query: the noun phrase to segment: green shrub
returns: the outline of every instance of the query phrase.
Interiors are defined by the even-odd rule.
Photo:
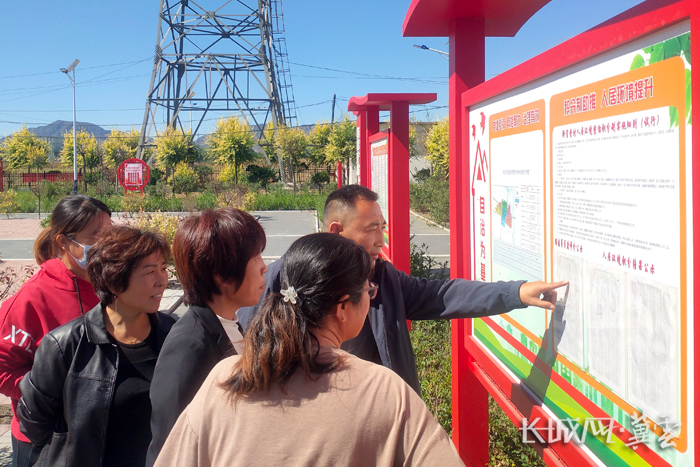
[[[20,204],[18,201],[18,197],[16,192],[12,190],[7,190],[0,193],[0,213],[6,215],[9,220],[10,215],[16,212],[20,209]]]
[[[51,214],[50,214],[42,219],[41,219],[40,223],[40,227],[43,229],[44,229],[50,226],[51,218]]]
[[[295,192],[281,188],[276,188],[266,192],[259,192],[255,193],[248,207],[251,210],[317,210],[319,204],[324,205],[328,192],[316,193],[318,192],[300,191]]]
[[[84,179],[85,183],[89,186],[97,184],[98,182],[102,180],[103,174],[100,172],[89,172],[85,174]]]
[[[278,179],[276,171],[269,167],[262,167],[255,165],[250,164],[246,169],[247,175],[246,177],[248,182],[252,184],[258,185],[266,189],[268,185],[277,181]]]
[[[434,177],[430,177],[425,181],[421,183],[417,182],[411,182],[409,186],[410,198],[410,205],[413,210],[429,216],[437,223],[445,227],[449,227],[449,181]]]
[[[27,213],[32,213],[36,212],[37,206],[37,201],[33,194],[30,191],[20,190],[16,192],[17,194],[17,201],[19,204],[19,208],[18,212]]]
[[[150,167],[150,176],[149,180],[148,185],[156,185],[159,181],[164,180],[165,180],[165,171],[156,167]]]
[[[515,465],[521,467],[545,467],[545,464],[534,449],[529,445],[522,442],[522,434],[496,402],[489,395],[489,441],[490,465],[498,467],[509,467]]]
[[[418,183],[423,183],[427,181],[430,177],[431,176],[431,172],[429,168],[423,168],[425,169],[418,170],[413,176],[414,181]]]
[[[122,195],[116,194],[110,196],[103,200],[112,212],[117,212],[121,211],[121,201]]]
[[[217,200],[216,194],[212,192],[207,190],[200,194],[197,201],[197,209],[199,210],[212,209],[216,208],[216,204]]]
[[[123,189],[121,186],[117,189],[115,186],[115,183],[113,179],[104,178],[96,182],[94,186],[89,186],[86,194],[94,198],[99,199],[104,202],[109,197],[115,195],[119,193],[123,193]]]
[[[312,175],[311,179],[310,177],[310,182],[313,184],[326,184],[330,182],[330,177],[328,173],[324,171],[320,172],[318,172]]]
[[[199,179],[193,167],[183,162],[177,164],[173,177],[173,190],[177,193],[189,193],[198,191],[199,187]]]
[[[54,182],[46,181],[45,182],[47,200],[48,199],[56,200],[56,202],[64,197],[72,194],[73,186],[73,181],[58,181]]]
[[[415,355],[423,400],[438,421],[450,435],[452,430],[451,401],[451,371],[450,320],[436,320],[434,321],[413,321],[410,335]],[[440,263],[434,260],[428,253],[427,247],[424,243],[419,247],[411,241],[410,248],[410,260],[411,276],[422,277],[430,280],[447,278],[446,267],[448,262]]]
[[[131,217],[135,213],[145,210],[144,207],[146,203],[146,199],[149,195],[141,195],[140,193],[130,192],[121,198],[119,210],[124,212]]]
[[[410,336],[416,358],[419,379],[421,386],[422,397],[431,412],[447,433],[451,436],[452,428],[451,399],[451,333],[449,320],[432,320],[428,321],[412,321]]]
[[[150,195],[149,206],[154,207],[153,211],[166,211],[166,204],[168,203],[168,199],[172,196],[172,190],[165,180],[166,179],[161,179],[154,185],[148,185],[145,189],[145,193]]]
[[[213,170],[211,166],[207,165],[198,165],[194,167],[194,169],[197,176],[199,188],[200,187],[208,186],[207,185],[212,182],[213,176]]]

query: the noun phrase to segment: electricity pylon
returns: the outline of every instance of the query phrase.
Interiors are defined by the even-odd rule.
[[[291,126],[296,124],[295,107],[285,41],[282,0],[218,0],[215,5],[207,5],[208,0],[161,0],[154,64],[141,131],[137,157],[143,158],[143,149],[153,145],[151,136],[169,126],[185,131],[189,128],[194,138],[208,114],[214,113],[220,116],[236,113],[261,137],[265,126],[270,120],[275,128],[281,123]]]

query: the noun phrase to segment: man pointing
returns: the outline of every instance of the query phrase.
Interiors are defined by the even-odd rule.
[[[420,387],[415,360],[406,320],[419,320],[471,318],[502,314],[515,309],[535,306],[553,310],[556,302],[556,288],[563,286],[568,282],[551,283],[518,281],[487,283],[460,279],[431,281],[410,276],[398,270],[390,263],[378,257],[384,244],[384,230],[386,223],[377,200],[377,194],[362,185],[347,185],[329,194],[324,209],[324,225],[326,231],[349,238],[365,248],[375,263],[372,281],[379,285],[378,295],[370,303],[370,311],[359,335],[343,344],[343,349],[363,359],[384,365],[397,373],[420,395]],[[280,292],[280,273],[284,257],[268,266],[266,292]],[[263,300],[264,295],[257,306],[238,310],[239,320],[245,329]]]

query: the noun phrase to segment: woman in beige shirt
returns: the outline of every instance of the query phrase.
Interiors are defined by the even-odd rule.
[[[155,466],[346,465],[366,466],[431,465],[447,466],[463,465],[452,443],[420,398],[403,380],[389,369],[362,360],[339,349],[342,342],[356,336],[366,321],[370,300],[376,296],[377,286],[367,280],[371,274],[371,259],[361,246],[338,235],[321,233],[298,239],[287,252],[282,272],[281,293],[270,294],[246,331],[244,354],[225,359],[215,367],[191,403],[178,419],[156,462]]]

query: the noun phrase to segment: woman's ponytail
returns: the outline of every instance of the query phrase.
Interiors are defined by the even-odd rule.
[[[239,394],[248,394],[269,388],[273,382],[285,383],[299,367],[312,372],[313,360],[318,352],[318,346],[314,336],[310,332],[308,324],[300,310],[300,303],[295,304],[285,300],[281,293],[273,293],[267,296],[260,311],[255,315],[246,332],[244,350],[236,372],[224,384],[231,392]]]
[[[352,301],[360,301],[358,291],[363,287],[371,272],[371,259],[362,247],[349,240],[334,234],[320,233],[305,236],[295,242],[286,253],[281,275],[282,293],[271,293],[265,299],[260,309],[254,316],[247,329],[244,342],[244,350],[231,375],[222,385],[234,395],[251,393],[267,389],[274,383],[284,385],[297,370],[301,370],[308,378],[335,370],[345,361],[337,353],[327,358],[319,358],[320,345],[312,330],[322,328],[326,320],[342,297],[350,296]]]
[[[57,256],[55,245],[55,236],[52,227],[48,227],[43,229],[35,241],[33,249],[34,257],[38,265],[44,264],[42,263]]]

